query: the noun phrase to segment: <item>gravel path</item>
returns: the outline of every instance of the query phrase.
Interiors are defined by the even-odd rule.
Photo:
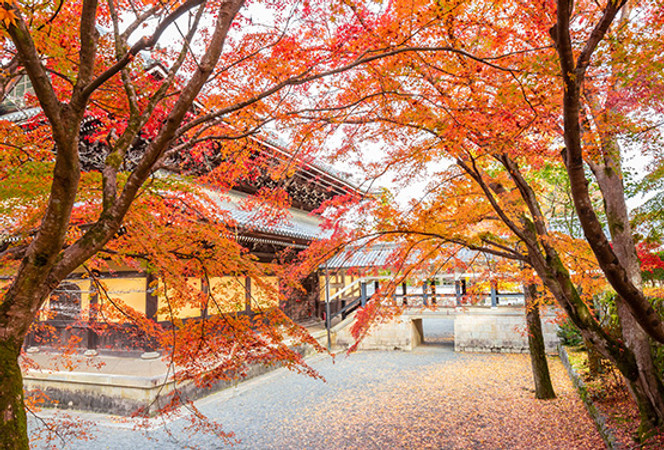
[[[335,358],[316,357],[308,361],[327,379],[325,383],[280,369],[265,376],[197,402],[199,409],[211,418],[222,423],[225,431],[233,431],[238,442],[236,449],[313,449],[474,448],[545,449],[602,448],[602,442],[557,359],[550,361],[559,399],[545,402],[533,400],[528,355],[456,354],[449,345],[422,345],[412,352],[364,352]],[[218,439],[202,433],[183,433],[186,417],[165,423],[153,420],[151,430],[134,431],[128,423],[116,423],[101,415],[81,414],[73,417],[75,421],[88,420],[95,422],[96,439],[88,442],[55,443],[58,449],[172,449],[195,446],[207,449],[225,447]]]

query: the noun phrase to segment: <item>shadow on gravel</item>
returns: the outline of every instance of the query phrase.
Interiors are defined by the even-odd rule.
[[[454,348],[454,340],[453,336],[451,337],[429,337],[425,336],[425,341],[420,345],[429,346],[434,346],[447,347]]]

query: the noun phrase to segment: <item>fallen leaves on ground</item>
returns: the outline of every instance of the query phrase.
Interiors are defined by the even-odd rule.
[[[486,354],[476,355],[453,362],[447,362],[420,371],[404,372],[405,376],[372,384],[327,398],[312,408],[303,409],[284,423],[289,431],[290,440],[280,448],[367,448],[534,449],[591,449],[604,448],[604,444],[558,358],[550,359],[551,375],[558,398],[554,400],[537,400],[534,396],[529,355]]]
[[[642,442],[638,442],[634,439],[637,435],[640,419],[637,407],[630,395],[622,377],[617,371],[608,364],[603,364],[604,372],[594,377],[590,376],[587,367],[587,353],[583,351],[572,351],[568,350],[568,354],[574,358],[574,368],[582,377],[587,389],[589,397],[597,409],[606,419],[606,424],[618,445],[622,448],[664,449],[664,430],[653,430],[651,435]]]

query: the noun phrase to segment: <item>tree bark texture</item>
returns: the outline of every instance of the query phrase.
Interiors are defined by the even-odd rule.
[[[642,277],[625,200],[620,159],[620,149],[614,136],[603,136],[603,159],[597,163],[590,163],[603,196],[606,215],[614,251],[620,263],[626,270],[631,282],[638,288],[642,290]],[[639,369],[639,378],[632,390],[635,395],[641,395],[646,397],[641,401],[649,405],[648,412],[641,417],[650,423],[641,423],[644,429],[664,423],[664,387],[654,364],[648,335],[638,323],[627,303],[622,297],[618,296],[615,301],[622,329],[622,335],[627,347],[634,353]]]
[[[588,364],[588,369],[590,377],[594,378],[598,376],[602,371],[601,356],[594,346],[589,340],[583,339],[583,342],[587,352]]]
[[[552,384],[546,355],[539,307],[536,297],[536,285],[525,285],[524,289],[528,338],[529,349],[535,388],[536,398],[541,399],[552,399],[556,397]]]
[[[28,442],[21,376],[18,361],[21,345],[33,320],[50,293],[72,271],[99,251],[113,238],[142,185],[154,171],[156,162],[167,151],[185,116],[213,71],[222,51],[229,29],[244,0],[226,0],[218,3],[216,21],[206,49],[189,80],[183,83],[178,97],[156,136],[150,143],[137,167],[130,173],[120,193],[104,199],[102,211],[96,223],[78,240],[65,248],[64,243],[79,185],[81,170],[78,152],[79,133],[91,94],[129,63],[134,53],[154,45],[164,29],[188,10],[203,3],[203,0],[189,0],[164,17],[151,40],[142,39],[131,48],[127,58],[121,59],[113,66],[94,79],[97,1],[89,0],[84,3],[80,26],[82,46],[76,83],[69,102],[59,101],[30,32],[29,26],[23,19],[17,6],[13,6],[17,21],[8,27],[8,32],[17,50],[18,57],[31,81],[40,105],[51,127],[56,153],[53,177],[48,204],[38,232],[28,247],[10,286],[0,303],[0,448],[27,448]],[[144,123],[130,120],[136,126],[127,128],[126,133],[131,135],[127,141],[132,142],[139,134]]]
[[[0,343],[0,448],[5,450],[28,449],[29,445],[27,433],[27,422],[23,399],[23,385],[22,376],[18,361],[21,345],[14,340],[7,341],[3,339]]]

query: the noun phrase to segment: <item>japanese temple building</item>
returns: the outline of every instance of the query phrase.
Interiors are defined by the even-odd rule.
[[[297,251],[307,248],[314,240],[325,238],[320,217],[312,213],[325,201],[339,195],[363,195],[362,191],[351,181],[349,176],[319,164],[303,163],[291,174],[285,189],[290,197],[292,206],[287,212],[287,218],[276,223],[262,222],[256,213],[241,206],[246,198],[271,181],[269,177],[259,177],[252,181],[244,180],[219,197],[219,204],[234,221],[235,239],[262,262],[273,262],[279,252],[289,248]],[[97,293],[92,280],[83,271],[72,273],[53,293],[51,299],[44,307],[53,309],[49,314],[42,314],[39,319],[58,331],[62,341],[73,332],[83,338],[80,344],[83,348],[116,350],[133,346],[127,342],[117,342],[114,336],[98,335],[86,329],[85,316],[91,305],[104,301]],[[324,310],[319,274],[312,274],[303,282],[306,293],[280,304],[277,299],[271,298],[247,277],[239,280],[235,277],[221,276],[210,280],[212,284],[226,282],[232,277],[236,292],[228,294],[244,300],[236,302],[226,313],[252,314],[252,302],[263,307],[281,307],[293,320],[302,321],[321,318]],[[114,267],[112,272],[100,274],[100,278],[108,294],[107,298],[120,298],[126,305],[156,321],[166,320],[156,313],[164,302],[155,293],[155,280],[149,273],[123,267]],[[294,157],[270,138],[252,137],[246,140],[265,159],[277,161],[290,161]],[[39,114],[39,109],[4,106],[0,120],[8,120],[20,124]],[[103,161],[95,153],[98,149],[82,146],[80,153],[83,170],[96,170]],[[181,319],[201,317],[203,312],[193,307],[180,311]],[[17,238],[5,235],[0,231],[0,247],[9,244]],[[26,341],[26,347],[40,345],[33,332]],[[94,126],[94,118],[83,123],[82,135]],[[278,287],[278,280],[274,277],[265,281]],[[0,287],[4,282],[0,276]],[[10,281],[5,277],[4,284]]]

